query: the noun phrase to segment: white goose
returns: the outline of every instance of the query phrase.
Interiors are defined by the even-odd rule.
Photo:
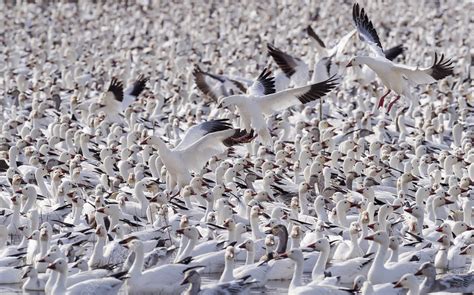
[[[407,273],[415,273],[418,269],[420,263],[409,262],[391,263],[385,264],[385,259],[389,245],[389,239],[388,234],[384,231],[378,231],[374,234],[366,237],[365,239],[373,241],[379,244],[379,246],[373,262],[368,273],[368,278],[372,284],[379,284],[397,281],[401,278],[401,276]]]
[[[284,110],[294,105],[305,104],[319,99],[336,87],[335,79],[331,78],[321,82],[297,88],[287,89],[274,94],[274,83],[273,78],[268,78],[268,73],[265,68],[262,73],[248,90],[246,95],[235,95],[226,97],[220,101],[220,107],[229,107],[236,106],[241,117],[241,126],[248,131],[254,128],[260,138],[265,144],[270,145],[272,141],[265,118],[265,116],[270,116],[275,112]]]
[[[254,135],[235,129],[233,129],[231,125],[223,120],[215,120],[202,123],[189,129],[186,133],[179,145],[171,149],[157,136],[151,136],[145,139],[142,144],[150,143],[158,148],[158,153],[168,172],[169,178],[167,181],[168,189],[173,189],[177,184],[180,189],[190,183],[191,177],[190,171],[200,172],[207,161],[213,156],[223,152],[226,148],[235,144],[247,142],[251,140]]]
[[[128,273],[127,286],[129,294],[157,294],[175,294],[184,291],[184,287],[179,284],[184,278],[183,272],[191,268],[187,265],[181,264],[167,264],[143,271],[144,255],[143,243],[139,240],[133,240],[127,244],[128,248],[135,252],[135,259]]]
[[[355,3],[353,7],[353,20],[361,39],[369,44],[371,49],[375,53],[375,57],[363,56],[357,56],[352,59],[348,65],[349,66],[364,64],[374,71],[389,91],[378,100],[378,107],[383,106],[385,97],[393,90],[399,96],[388,105],[387,112],[390,112],[393,105],[400,97],[401,95],[410,98],[410,105],[416,102],[412,96],[409,87],[412,84],[418,85],[421,84],[430,84],[453,74],[452,61],[444,59],[444,54],[438,61],[438,57],[435,53],[435,59],[432,67],[421,69],[394,63],[387,59],[383,51],[382,46],[376,31],[363,8],[360,9],[359,4]]]
[[[319,282],[323,280],[325,276],[325,273],[330,273],[332,277],[340,277],[340,283],[352,283],[357,275],[367,273],[371,265],[372,259],[370,258],[359,257],[339,262],[332,263],[327,267],[330,250],[330,244],[327,238],[318,239],[315,243],[306,246],[320,252],[319,256],[312,272],[312,278],[314,282]]]
[[[314,294],[343,295],[347,295],[347,291],[340,290],[336,287],[329,286],[325,285],[309,284],[311,285],[304,286],[302,282],[303,266],[304,258],[301,249],[293,249],[288,252],[281,255],[284,259],[286,257],[292,259],[295,263],[294,273],[289,286],[289,290],[288,294],[294,295],[299,294]]]

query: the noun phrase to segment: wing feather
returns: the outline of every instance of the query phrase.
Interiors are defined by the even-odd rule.
[[[266,115],[269,115],[277,111],[280,111],[297,104],[305,104],[318,99],[324,96],[337,86],[336,77],[334,76],[326,80],[318,83],[317,83],[297,88],[293,88],[276,93],[268,95],[255,99],[255,101]]]
[[[448,76],[453,74],[453,70],[452,61],[449,59],[445,59],[443,54],[439,59],[437,53],[435,53],[434,62],[432,66],[428,68],[423,68],[413,67],[397,64],[394,65],[395,69],[400,72],[410,80],[418,84],[426,84],[433,83]]]
[[[264,68],[260,75],[258,77],[254,82],[251,87],[248,88],[248,94],[256,96],[261,96],[270,94],[275,93],[275,79],[272,75],[272,73],[270,69]]]
[[[359,36],[364,42],[368,43],[372,50],[375,54],[380,56],[384,56],[383,52],[383,48],[380,41],[379,37],[372,23],[365,12],[364,8],[360,9],[359,3],[355,3],[353,7],[353,20],[357,29]]]

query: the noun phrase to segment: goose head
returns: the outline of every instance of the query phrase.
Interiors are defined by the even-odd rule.
[[[68,269],[68,266],[66,260],[62,258],[58,258],[51,264],[49,264],[47,268],[50,269],[57,271],[61,273],[66,274]]]
[[[304,260],[303,254],[301,250],[301,249],[296,248],[298,249],[293,249],[280,255],[281,258],[289,258],[298,263],[302,263]]]
[[[436,275],[436,270],[435,266],[431,263],[429,262],[427,262],[421,265],[421,266],[415,274],[417,276],[435,277]]]
[[[192,240],[198,240],[201,235],[200,234],[198,230],[194,227],[187,227],[185,228],[184,228],[176,230],[176,233],[181,234]]]
[[[358,222],[353,222],[350,224],[349,231],[350,235],[353,236],[358,236],[358,234],[360,231],[360,227]]]
[[[192,284],[196,284],[200,286],[201,282],[201,278],[200,274],[196,271],[195,270],[191,270],[187,272],[186,273],[180,285]]]
[[[236,226],[236,224],[233,218],[228,218],[224,221],[223,226],[226,228],[230,231],[235,230]]]
[[[394,288],[403,288],[413,290],[411,289],[418,288],[419,284],[419,283],[416,278],[413,274],[406,274],[402,276],[398,282],[394,282],[393,285]]]
[[[42,258],[37,261],[40,262],[45,262],[52,263],[59,258],[64,258],[62,252],[56,247],[51,247],[45,256],[41,257]]]
[[[415,206],[408,208],[404,209],[405,212],[409,213],[415,217],[418,218],[420,218],[424,216],[424,211],[420,206],[416,205]]]
[[[105,239],[107,236],[107,232],[104,226],[99,224],[96,229],[95,234],[99,237],[97,238],[101,238]]]
[[[432,203],[433,202],[432,204],[434,208],[437,208],[442,206],[445,205],[453,204],[454,202],[450,200],[443,196],[437,196],[433,199]]]
[[[330,244],[328,239],[326,238],[323,238],[319,239],[315,242],[307,246],[308,247],[313,249],[317,251],[328,251],[330,247]]]
[[[380,231],[380,230],[378,231],[372,235],[365,237],[366,240],[371,240],[382,245],[385,245],[387,248],[389,244],[389,238],[388,234],[384,231]]]
[[[468,224],[464,222],[458,222],[460,221],[456,222],[455,222],[453,226],[452,231],[455,235],[459,235],[466,231],[470,231],[474,230],[474,227],[469,226]]]
[[[268,194],[269,193],[265,191],[261,191],[256,194],[255,199],[256,200],[259,202],[265,202],[263,201],[272,202],[275,200]]]
[[[249,252],[253,252],[255,249],[255,243],[251,240],[249,239],[247,240],[238,246],[238,248],[247,250]]]
[[[38,273],[36,269],[32,266],[28,266],[24,272],[23,276],[22,278],[24,279],[29,277],[32,278],[36,278],[38,277]]]
[[[436,231],[447,235],[451,235],[452,234],[452,230],[449,224],[447,223],[442,223],[437,229],[436,227]]]
[[[399,247],[399,246],[402,242],[401,238],[397,236],[391,236],[389,240],[389,248],[394,251],[400,248]]]
[[[445,249],[449,248],[450,244],[451,244],[451,240],[450,239],[447,235],[443,234],[440,238],[437,239],[437,242],[441,244],[441,247]]]
[[[38,230],[36,230],[31,233],[31,234],[28,238],[28,240],[38,241],[40,236],[40,231]],[[0,226],[0,228],[0,239],[1,237],[1,233],[2,231]]]
[[[71,266],[74,268],[76,268],[82,271],[86,271],[90,269],[89,268],[87,261],[83,259],[80,259]]]
[[[235,257],[235,250],[233,246],[228,246],[225,251],[225,259],[228,261],[234,261]]]

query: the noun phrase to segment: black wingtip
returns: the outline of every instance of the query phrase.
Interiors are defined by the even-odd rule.
[[[275,85],[275,79],[272,75],[272,73],[270,69],[266,68],[265,67],[259,76],[258,76],[257,80],[263,85],[264,89],[264,94],[266,95],[271,94],[276,92]]]
[[[137,97],[138,97],[141,92],[145,89],[146,85],[146,84],[149,80],[149,78],[144,76],[143,74],[140,74],[136,81],[134,83],[132,91],[131,90],[130,95]]]
[[[270,55],[278,66],[285,74],[289,79],[296,72],[295,67],[297,66],[294,61],[292,56],[289,55],[276,47],[272,44],[271,43],[267,43],[267,47],[269,55]]]
[[[405,49],[402,44],[398,44],[400,45],[395,46],[384,51],[385,57],[389,60],[393,61],[394,59],[405,51]]]
[[[108,91],[112,92],[116,100],[122,102],[123,100],[124,95],[123,90],[123,83],[120,81],[115,77],[113,77],[109,86]]]
[[[312,84],[309,90],[305,93],[297,97],[300,101],[301,103],[305,104],[320,98],[324,96],[334,89],[338,84],[337,79],[338,81],[338,77],[334,74],[333,76],[324,81],[318,83]]]
[[[324,48],[326,47],[324,42],[321,39],[315,32],[310,25],[308,25],[307,30],[307,34],[317,42],[320,46]]]
[[[359,32],[360,37],[361,35],[361,31],[366,31],[367,35],[368,33],[372,39],[371,41],[375,42],[377,46],[381,48],[383,50],[379,37],[374,27],[372,22],[368,17],[368,16],[365,11],[364,8],[360,8],[359,4],[356,2],[353,6],[353,20]]]
[[[450,59],[445,59],[445,58],[444,54],[441,54],[441,56],[438,61],[438,55],[435,51],[435,56],[433,65],[431,68],[432,72],[431,75],[434,79],[439,80],[451,75],[453,75],[453,61]]]

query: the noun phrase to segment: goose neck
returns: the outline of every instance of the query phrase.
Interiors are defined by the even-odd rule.
[[[289,288],[290,290],[300,286],[302,286],[302,281],[303,267],[303,263],[302,259],[299,259],[295,261],[295,269]]]
[[[135,250],[135,260],[129,271],[130,277],[138,277],[142,274],[142,270],[144,261],[144,252],[143,247],[140,247]]]
[[[324,275],[324,270],[325,272],[327,262],[329,255],[329,249],[323,249],[320,253],[318,257],[317,261],[313,269],[312,274],[312,279],[315,280],[319,278],[320,276]]]

